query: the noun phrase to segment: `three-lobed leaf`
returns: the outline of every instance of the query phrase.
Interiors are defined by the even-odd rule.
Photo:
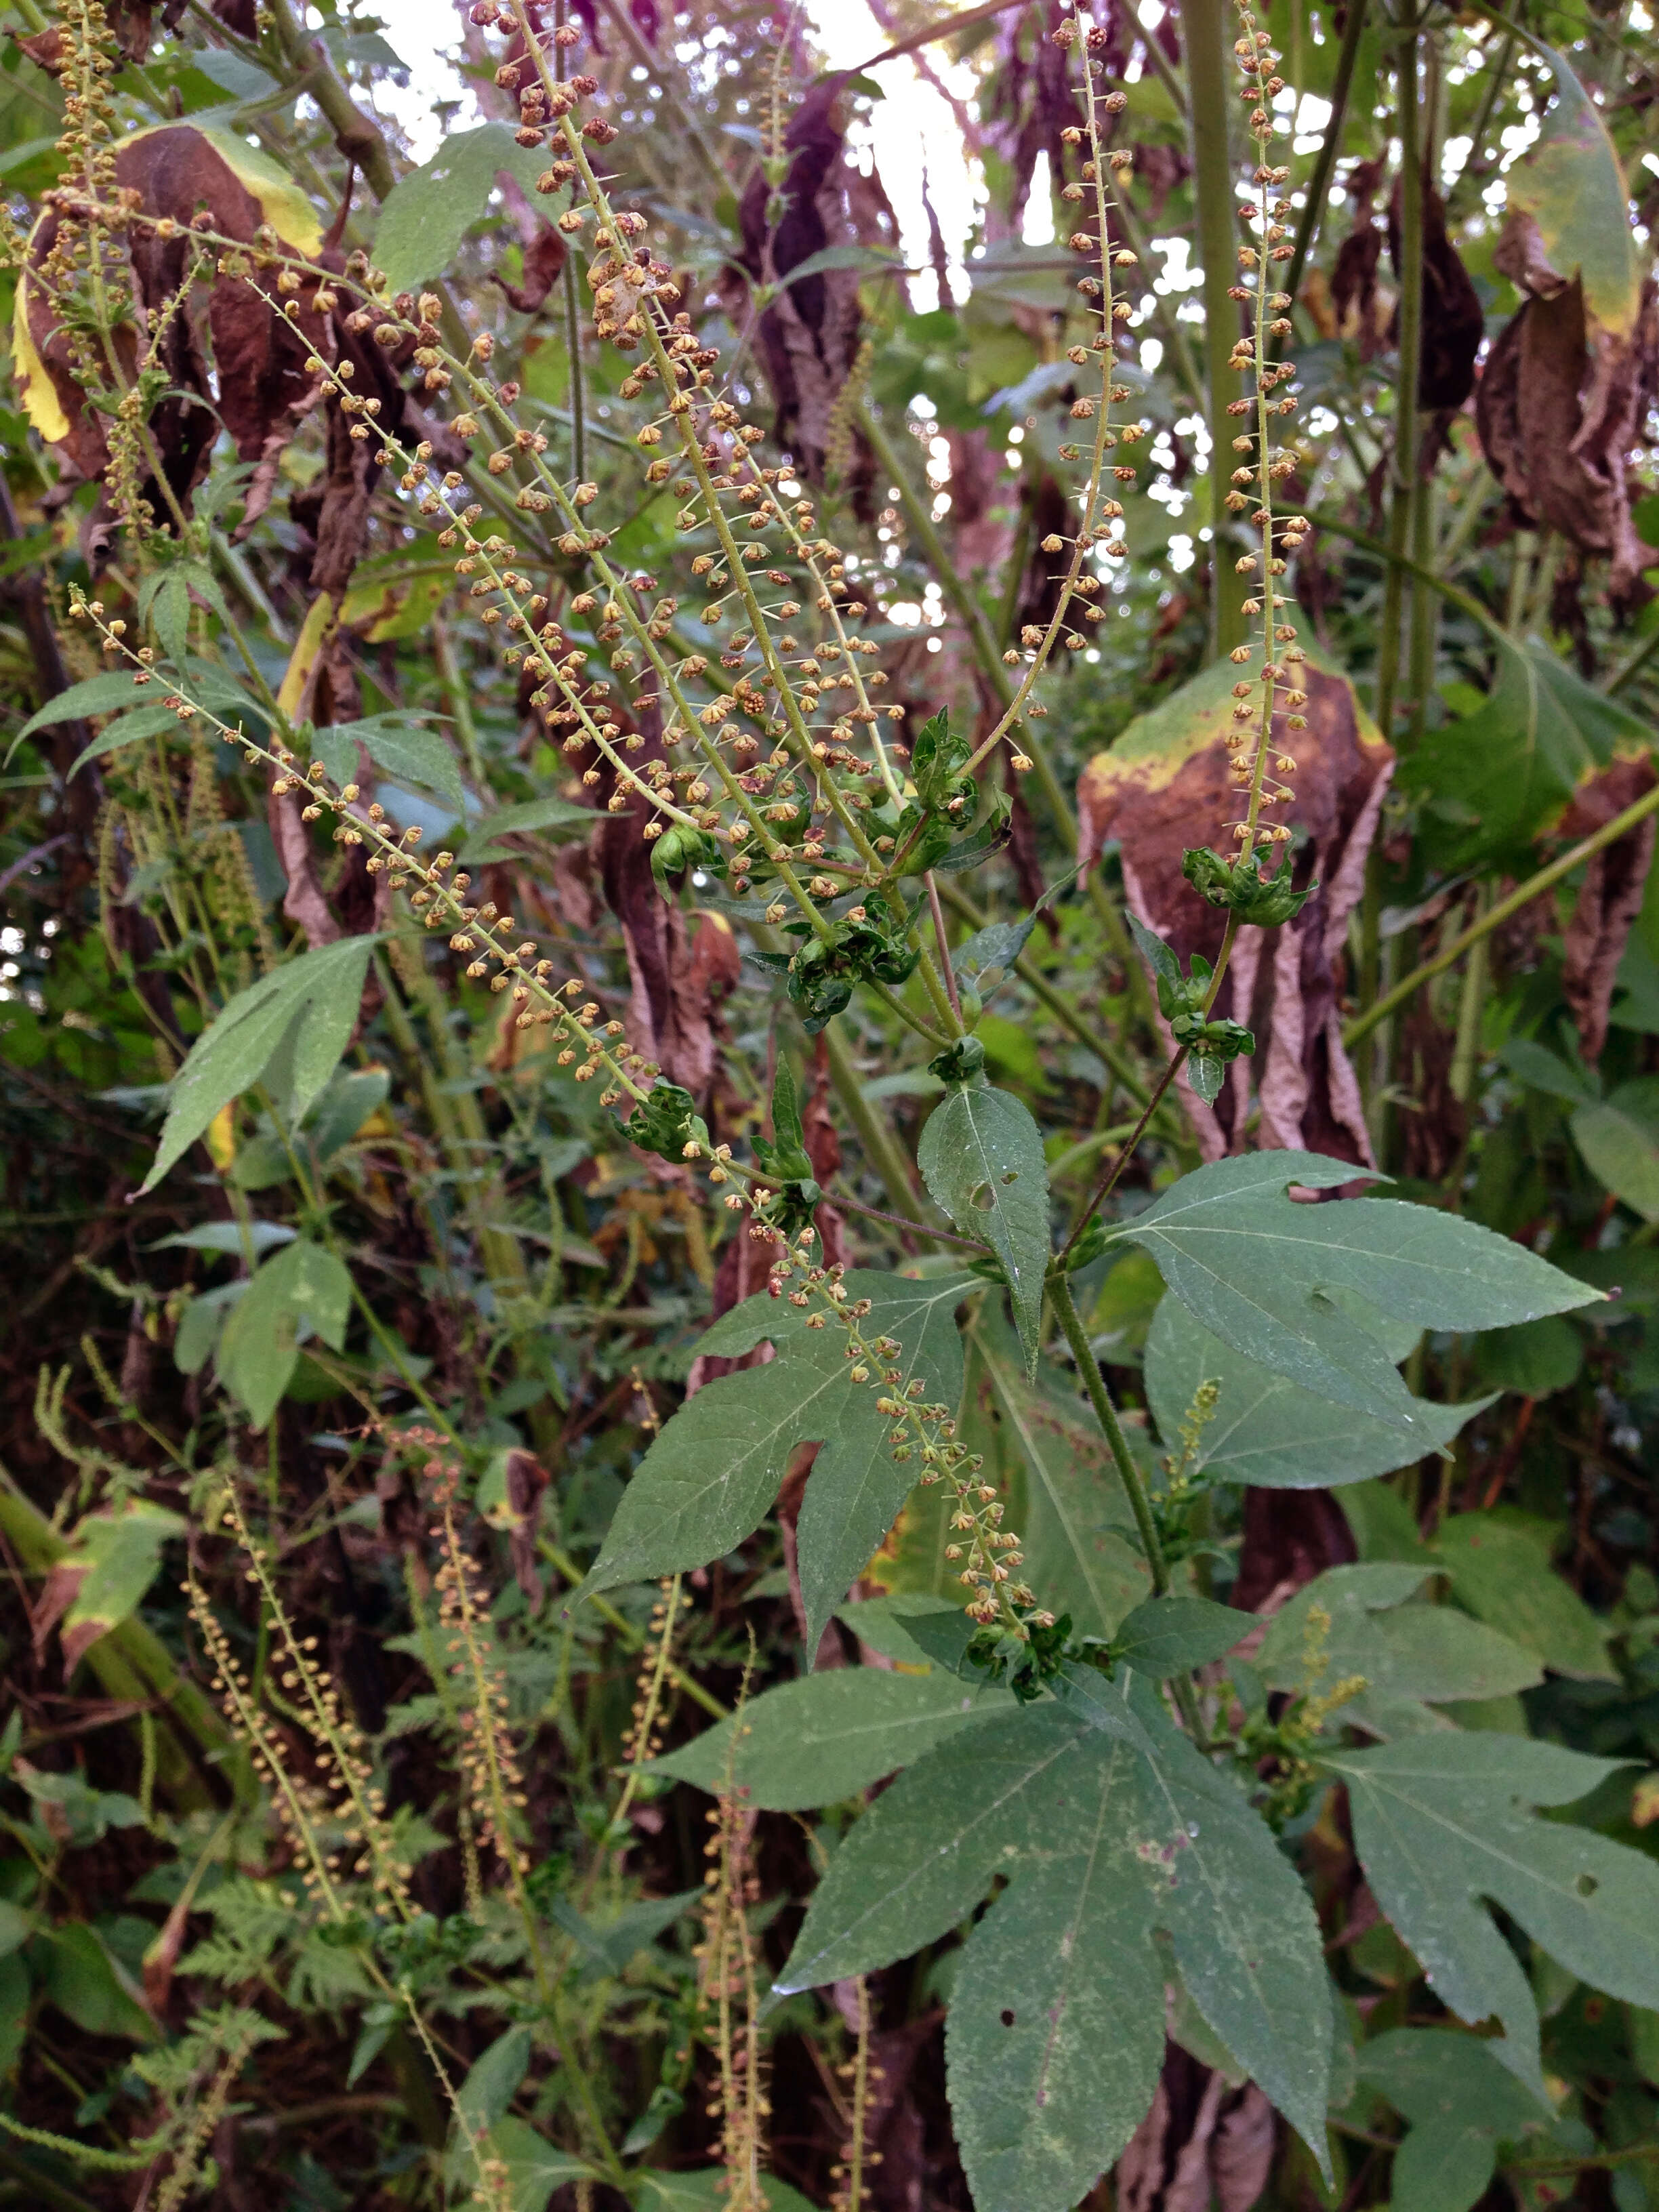
[[[711,1382],[688,1401],[654,1441],[628,1485],[583,1589],[592,1591],[696,1568],[731,1550],[753,1531],[770,1508],[797,1446],[818,1445],[797,1525],[798,1563],[810,1648],[896,1518],[918,1470],[893,1458],[891,1422],[877,1407],[885,1391],[878,1375],[854,1382],[845,1332],[836,1323],[812,1329],[806,1314],[762,1294],[725,1315],[699,1343],[702,1353],[737,1357],[770,1340],[777,1355],[769,1363]],[[955,1406],[961,1394],[962,1349],[953,1315],[974,1280],[959,1275],[922,1282],[871,1271],[851,1271],[843,1279],[850,1303],[868,1297],[872,1308],[860,1325],[866,1340],[885,1334],[899,1341],[897,1396],[916,1378],[929,1401]]]
[[[1170,1939],[1183,1984],[1210,2028],[1310,2142],[1322,2143],[1331,2023],[1316,1920],[1297,1875],[1241,1794],[1193,1748],[1149,1691],[1086,1675],[1066,1680],[1066,1697],[977,1723],[909,1767],[872,1807],[832,1860],[777,1987],[786,1992],[876,1968],[944,1936],[1001,1875],[1012,1886],[970,1941],[947,2030],[951,2095],[966,2165],[982,2212],[1043,2212],[1074,2203],[1127,2142],[1152,2094],[1163,2031],[1163,1981],[1154,1938]],[[1109,2030],[1097,2014],[1100,1972],[1119,2000]]]
[[[259,1080],[283,1055],[289,1114],[297,1121],[321,1093],[352,1037],[374,936],[352,936],[306,953],[265,975],[228,1001],[196,1042],[172,1086],[157,1156],[140,1190],[150,1190],[226,1106]]]
[[[1435,1431],[1404,1383],[1380,1335],[1361,1325],[1340,1299],[1358,1299],[1389,1318],[1415,1326],[1464,1331],[1501,1327],[1587,1304],[1595,1295],[1522,1247],[1458,1216],[1428,1207],[1370,1198],[1298,1204],[1286,1195],[1289,1185],[1329,1190],[1363,1174],[1350,1163],[1289,1151],[1249,1154],[1214,1162],[1189,1175],[1116,1232],[1151,1252],[1170,1290],[1206,1328],[1251,1359],[1315,1394],[1369,1415],[1426,1445]]]
[[[1504,1735],[1449,1731],[1419,1735],[1366,1750],[1328,1750],[1321,1764],[1347,1785],[1357,1853],[1379,1905],[1421,1963],[1432,1990],[1449,2009],[1471,2026],[1497,2017],[1505,2032],[1486,2045],[1529,2088],[1542,2095],[1537,2009],[1527,1975],[1488,1911],[1498,1906],[1560,1965],[1604,1993],[1646,2008],[1659,2006],[1659,1869],[1650,1858],[1586,1829],[1535,1818],[1533,1808],[1571,1806],[1619,1765],[1549,1743]]]

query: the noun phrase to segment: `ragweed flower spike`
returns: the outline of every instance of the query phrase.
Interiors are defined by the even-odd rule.
[[[1249,5],[1240,4],[1234,53],[1256,155],[1255,207],[1240,214],[1250,237],[1238,247],[1239,279],[1229,296],[1251,311],[1251,330],[1233,346],[1231,366],[1255,383],[1254,394],[1230,403],[1227,411],[1241,426],[1231,444],[1238,459],[1225,503],[1231,513],[1247,516],[1260,545],[1235,562],[1237,572],[1250,580],[1243,608],[1257,629],[1254,641],[1233,648],[1231,658],[1240,669],[1226,739],[1231,783],[1243,812],[1227,825],[1236,851],[1229,856],[1202,848],[1186,854],[1183,872],[1208,902],[1229,909],[1227,946],[1241,921],[1272,926],[1292,918],[1316,886],[1291,891],[1288,848],[1271,877],[1263,874],[1263,861],[1291,841],[1290,823],[1273,813],[1293,799],[1294,754],[1274,738],[1274,718],[1282,705],[1288,732],[1306,727],[1304,660],[1281,580],[1310,527],[1305,516],[1274,512],[1274,486],[1297,470],[1295,453],[1273,442],[1272,425],[1296,410],[1291,366],[1270,359],[1273,342],[1291,335],[1291,296],[1276,288],[1279,265],[1294,258],[1285,223],[1293,209],[1282,192],[1290,172],[1270,161],[1274,100],[1283,88],[1271,42]],[[1218,989],[1224,957],[1214,976]]]

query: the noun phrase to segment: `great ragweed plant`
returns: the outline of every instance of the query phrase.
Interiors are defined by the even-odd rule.
[[[1009,622],[990,672],[1002,687],[976,725],[956,698],[911,726],[896,654],[886,667],[872,578],[835,485],[768,435],[738,360],[707,342],[597,71],[572,71],[582,33],[520,0],[477,0],[515,146],[568,257],[560,278],[573,406],[540,411],[499,331],[260,201],[264,220],[157,207],[120,181],[109,28],[94,0],[70,9],[71,169],[50,236],[8,237],[62,344],[55,368],[106,428],[118,562],[71,595],[108,663],[74,711],[126,711],[89,748],[91,760],[184,734],[189,818],[218,834],[205,761],[215,741],[283,827],[297,880],[319,845],[362,871],[370,927],[307,923],[310,949],[259,973],[178,951],[204,1018],[173,1085],[146,1196],[199,1140],[218,1174],[254,1096],[301,1194],[284,1249],[255,1266],[240,1212],[249,1304],[270,1317],[287,1367],[240,1401],[270,1436],[267,1492],[233,1471],[216,1536],[246,1560],[252,1626],[226,1618],[193,1571],[191,1608],[228,1722],[267,1794],[266,1861],[301,1924],[289,1986],[325,1988],[361,2014],[364,2066],[392,2046],[440,2091],[428,2192],[505,2207],[550,2174],[648,2205],[649,2158],[702,2066],[718,2195],[754,2212],[769,2179],[769,1973],[788,2002],[829,1984],[856,1992],[848,2147],[831,2179],[860,2212],[870,2152],[870,1977],[971,1921],[950,2001],[946,2062],[963,2163],[983,2212],[1065,2212],[1112,2163],[1153,2098],[1168,2017],[1195,2018],[1327,2166],[1332,2014],[1322,1929],[1279,1835],[1335,1778],[1390,1812],[1358,1856],[1404,1939],[1450,1960],[1446,2002],[1470,2022],[1497,2017],[1517,2078],[1537,2074],[1536,2023],[1491,1932],[1466,1836],[1455,1928],[1391,1845],[1472,1742],[1430,1709],[1362,1700],[1337,1645],[1401,1590],[1312,1613],[1291,1701],[1231,1664],[1249,1617],[1217,1601],[1228,1546],[1211,1541],[1236,1407],[1246,1465],[1262,1406],[1304,1451],[1369,1453],[1385,1473],[1456,1429],[1398,1372],[1396,1337],[1502,1329],[1588,1302],[1584,1285],[1452,1211],[1297,1199],[1364,1179],[1354,1161],[1294,1151],[1162,1174],[1150,1204],[1122,1188],[1180,1070],[1212,1102],[1252,1030],[1214,1013],[1241,933],[1293,923],[1317,885],[1292,883],[1297,734],[1306,726],[1291,569],[1309,526],[1281,507],[1297,401],[1290,167],[1271,159],[1281,87],[1269,38],[1239,11],[1238,88],[1253,149],[1228,374],[1251,630],[1233,657],[1224,749],[1231,810],[1183,854],[1200,898],[1226,914],[1218,951],[1183,962],[1133,915],[1167,1036],[1113,1001],[1091,1065],[1133,1072],[1136,1119],[1111,1137],[1110,1086],[1087,1146],[1100,1181],[1057,1236],[1045,1133],[998,1054],[979,980],[1015,969],[1049,894],[953,943],[954,878],[995,861],[1013,835],[1015,783],[1045,766],[1042,722],[1098,647],[1129,555],[1146,425],[1137,418],[1123,122],[1109,27],[1073,10],[1050,35],[1073,76],[1058,144],[1075,294],[1063,319],[1064,528],[1042,526],[1044,607]],[[515,1504],[512,1589],[495,1589],[471,1512],[501,1476],[477,1404],[439,1407],[422,1363],[343,1257],[319,1137],[378,944],[448,1019],[424,951],[501,1009],[498,1060],[543,1042],[552,1094],[681,1204],[707,1178],[714,1324],[677,1410],[647,1426],[586,1569]],[[465,823],[432,856],[371,786],[380,719],[342,711],[362,671],[337,665],[307,720],[344,595],[320,585],[276,686],[220,599],[155,426],[171,352],[209,289],[254,315],[317,419],[331,479],[443,564],[462,611],[517,685],[516,713],[541,775],[550,760],[674,909],[703,890],[775,981],[771,1066],[737,1109],[639,1031],[582,932],[523,927],[461,860]],[[284,1515],[279,1410],[301,1353],[366,1406],[390,1476],[411,1458],[427,1486],[403,1544],[447,1763],[428,1801],[389,1810],[391,1763],[295,1624],[277,1574]],[[714,1800],[696,1980],[653,1956],[635,1979],[623,1856],[643,1850],[702,1601],[775,1510],[792,1616],[804,1632],[801,1679],[750,1694],[694,1756]],[[1607,1899],[1652,1902],[1651,1869],[1517,1808],[1568,1786],[1553,1758],[1516,1765],[1508,1865],[1557,1878],[1547,1936],[1620,1994],[1659,2002],[1659,1959],[1604,1963]],[[613,1769],[572,1724],[565,1753],[588,1774],[580,1818],[553,1813],[509,1661],[557,1650],[558,1686],[593,1620],[632,1632]],[[766,1949],[761,1820],[772,1811],[847,1807],[843,1836],[788,1958]],[[1089,1270],[1149,1253],[1182,1319],[1148,1353],[1147,1417],[1103,1363]],[[776,252],[791,193],[781,43],[757,177],[764,219],[740,355],[795,270]],[[882,1124],[846,1042],[926,1052],[927,1121],[913,1166]],[[228,1882],[224,1940],[203,1964],[252,1984],[269,1968],[251,1876]],[[660,2038],[659,2087],[631,2124],[599,2051],[617,2016],[641,2046]],[[830,1090],[886,1183],[891,1212],[836,1188]],[[889,1269],[848,1267],[823,1207],[863,1216],[904,1255]],[[603,363],[627,470],[596,460],[579,380]],[[515,1294],[511,1391],[562,1323]],[[177,2197],[234,2083],[228,2063],[203,2096],[168,2186]],[[675,507],[662,559],[627,555],[629,501]],[[811,1668],[831,1617],[891,1668]],[[814,1092],[811,1134],[789,1054],[796,1030],[842,1079]],[[842,394],[826,443],[850,453],[858,409]],[[459,1906],[431,1909],[453,1843]],[[465,2032],[475,2012],[505,2023],[481,2051]],[[534,1565],[562,1577],[554,1629]],[[171,803],[165,746],[143,773]]]

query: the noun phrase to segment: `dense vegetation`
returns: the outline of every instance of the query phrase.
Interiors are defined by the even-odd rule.
[[[1407,0],[871,5],[885,49],[829,72],[799,8],[480,0],[455,22],[467,97],[417,164],[387,101],[416,57],[400,25],[332,0],[13,0],[0,72],[0,276],[13,333],[0,501],[0,1048],[8,1289],[0,1475],[0,2202],[59,2208],[913,2212],[1589,2206],[1648,2212],[1659,2167],[1659,496],[1646,475],[1659,384],[1659,78],[1642,0],[1449,10]],[[881,104],[921,81],[949,106],[980,214],[962,258],[926,199],[896,214],[878,173]]]

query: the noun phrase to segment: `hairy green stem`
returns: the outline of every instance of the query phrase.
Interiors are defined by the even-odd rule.
[[[1152,1578],[1154,1595],[1167,1595],[1172,1583],[1147,1492],[1073,1296],[1068,1275],[1058,1271],[1049,1277],[1048,1293],[1056,1316],[1071,1349],[1092,1408],[1104,1434],[1127,1494]]]

